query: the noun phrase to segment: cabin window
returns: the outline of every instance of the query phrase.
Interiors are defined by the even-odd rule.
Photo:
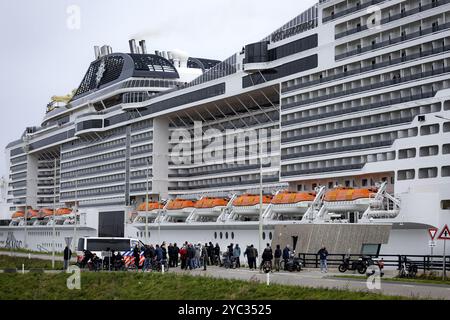
[[[444,210],[450,210],[450,199],[445,199],[447,200],[442,200],[441,203],[441,209]]]
[[[266,239],[266,235],[264,231],[262,234],[262,239],[265,240]]]
[[[214,232],[214,239],[217,239],[217,232]]]
[[[362,186],[364,187],[368,186],[368,180],[366,179],[362,179]]]
[[[272,232],[269,232],[269,239],[272,240],[273,234],[272,236]]]
[[[221,231],[220,233],[220,239],[224,238],[223,237],[223,233]]]
[[[234,239],[234,232],[231,232],[231,238]]]
[[[228,232],[225,233],[225,238],[228,239]]]

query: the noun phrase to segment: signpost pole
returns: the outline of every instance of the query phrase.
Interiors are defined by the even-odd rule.
[[[444,241],[443,258],[443,280],[447,279],[446,278],[446,240],[447,242],[446,238]]]

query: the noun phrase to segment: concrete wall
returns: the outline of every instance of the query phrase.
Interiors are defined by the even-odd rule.
[[[272,245],[274,248],[279,243],[283,249],[288,243],[293,249],[293,235],[298,237],[297,245],[295,249],[297,253],[317,253],[322,246],[325,246],[330,254],[339,254],[343,253],[360,254],[363,244],[385,244],[388,242],[391,229],[391,225],[361,224],[300,224],[296,225],[276,225]]]

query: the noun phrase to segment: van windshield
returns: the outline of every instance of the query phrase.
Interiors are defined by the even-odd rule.
[[[107,239],[87,239],[87,249],[90,251],[105,251],[109,248],[110,250],[119,251],[129,251],[131,247],[130,244],[130,239],[111,239],[105,238]]]

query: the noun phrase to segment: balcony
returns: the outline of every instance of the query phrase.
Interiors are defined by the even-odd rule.
[[[436,0],[436,2],[431,3],[427,5],[419,6],[413,9],[408,10],[398,14],[384,18],[380,22],[381,25],[394,21],[413,15],[419,13],[450,3],[450,0]],[[359,32],[364,31],[370,29],[367,25],[365,26],[359,26],[350,30],[340,33],[335,35],[335,39],[339,39]]]
[[[383,41],[372,45],[357,49],[341,54],[335,56],[336,61],[344,59],[353,56],[364,53],[379,49],[392,45],[396,44],[417,38],[437,32],[445,30],[450,28],[450,22],[444,24],[417,31],[407,35],[403,35],[399,37]]]
[[[366,91],[370,91],[412,81],[414,81],[426,78],[433,76],[444,74],[450,72],[450,67],[444,67],[425,72],[418,73],[403,77],[395,79],[380,82],[375,84],[369,85],[347,90],[344,90],[326,95],[321,96],[314,98],[306,99],[288,104],[287,105],[283,105],[282,109],[286,109],[291,107],[291,105],[298,106],[306,105],[318,102],[322,102],[330,99],[334,99],[342,97],[348,95],[359,93]]]
[[[410,55],[387,61],[374,64],[370,66],[365,67],[361,67],[350,71],[344,72],[340,74],[324,77],[319,79],[310,81],[287,87],[282,89],[282,93],[286,93],[292,91],[317,85],[322,84],[340,79],[380,69],[411,61],[436,54],[442,53],[450,51],[450,45],[446,45],[448,46],[438,47],[433,49]]]

